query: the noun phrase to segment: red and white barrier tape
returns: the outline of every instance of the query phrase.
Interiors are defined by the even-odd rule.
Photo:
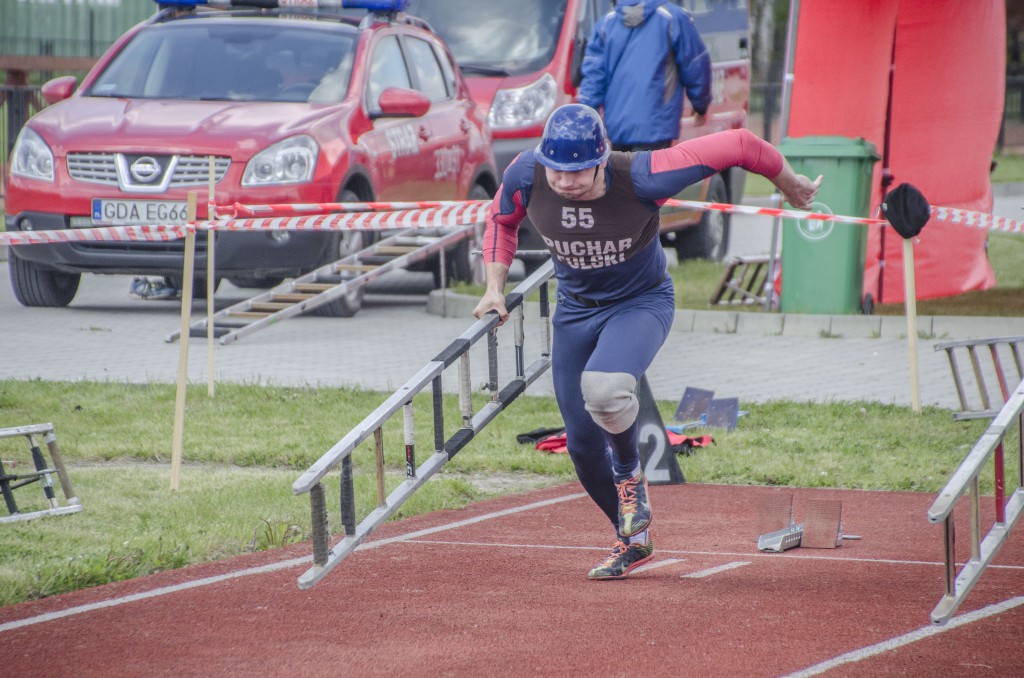
[[[190,227],[196,230],[227,230],[234,231],[257,230],[383,230],[413,228],[439,228],[464,226],[484,221],[491,201],[466,201],[365,203],[338,203],[248,206],[235,205],[236,213],[241,206],[245,211],[266,216],[249,218],[223,218],[213,221],[200,221]],[[135,240],[167,241],[182,238],[190,225],[147,225],[42,231],[0,232],[0,244],[19,245],[83,241],[112,241]],[[869,225],[886,225],[887,220],[810,212],[789,209],[748,206],[672,199],[664,203],[669,206],[729,213]],[[1011,233],[1024,233],[1024,222],[989,214],[947,207],[932,207],[932,217],[941,221],[989,230]],[[334,212],[314,214],[308,213],[323,210]]]
[[[255,217],[298,216],[314,214],[327,214],[333,212],[341,212],[345,213],[360,212],[392,211],[451,207],[461,207],[467,205],[487,205],[491,200],[479,200],[475,201],[429,201],[407,202],[358,202],[246,205],[235,202],[232,208],[236,218]]]
[[[943,221],[990,230],[1011,233],[1024,233],[1024,222],[1005,217],[955,208],[941,207],[933,207],[931,211],[933,217]]]
[[[665,206],[705,210],[721,211],[726,213],[735,214],[758,215],[806,220],[829,221],[867,225],[884,224],[888,223],[886,220],[810,212],[783,208],[753,207],[739,205],[671,199],[665,202]]]
[[[669,206],[705,210],[715,210],[729,213],[836,222],[864,225],[887,225],[888,221],[884,219],[854,217],[830,214],[808,212],[789,209],[759,207],[670,199],[665,204]],[[1010,233],[1024,233],[1024,222],[984,213],[945,207],[931,207],[932,218],[945,222]]]
[[[68,229],[41,231],[26,231],[0,232],[0,244],[19,245],[84,241],[107,242],[134,240],[157,241],[169,241],[183,238],[189,227],[182,225],[141,225],[139,226],[118,226],[81,229]]]
[[[444,207],[437,207],[391,211],[352,212],[303,216],[234,219],[217,222],[213,226],[218,229],[231,230],[382,230],[405,228],[447,227],[464,226],[484,221],[490,201],[464,201],[447,203]]]

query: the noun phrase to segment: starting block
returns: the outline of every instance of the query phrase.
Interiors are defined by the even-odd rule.
[[[861,539],[855,535],[844,535],[842,531],[842,502],[837,500],[808,499],[805,522],[794,524],[792,506],[792,494],[770,496],[763,500],[759,506],[758,521],[760,535],[758,539],[758,550],[779,552],[800,546],[808,548],[836,548],[842,545],[844,539]]]
[[[5,467],[4,462],[0,460],[0,492],[10,516],[0,516],[0,523],[23,521],[50,515],[60,515],[79,512],[83,508],[74,491],[60,452],[52,423],[0,429],[0,438],[23,436],[27,438],[34,471],[26,473],[9,473]],[[41,484],[48,508],[27,512],[19,510],[14,495],[14,490],[36,482]],[[65,505],[61,505],[54,491],[53,475],[57,475],[65,498]],[[43,436],[52,464],[48,465],[42,450],[34,438],[39,435]]]
[[[781,552],[801,545],[804,532],[804,524],[800,524],[794,525],[772,532],[760,535],[758,539],[758,549],[764,551]]]

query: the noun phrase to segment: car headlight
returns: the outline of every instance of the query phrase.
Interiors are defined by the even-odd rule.
[[[314,174],[319,153],[318,144],[310,137],[302,135],[281,141],[260,152],[248,162],[242,180],[242,186],[256,186],[301,183],[310,181]]]
[[[52,182],[54,181],[54,159],[52,151],[40,135],[27,127],[23,127],[12,150],[11,174],[22,177]]]
[[[488,121],[492,129],[510,129],[526,127],[543,123],[554,107],[557,87],[554,78],[546,72],[540,79],[524,87],[513,89],[501,89],[496,92],[488,116]]]

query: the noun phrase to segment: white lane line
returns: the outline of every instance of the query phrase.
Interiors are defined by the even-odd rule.
[[[247,576],[263,574],[302,565],[308,565],[312,560],[311,555],[282,561],[258,567],[244,569],[120,597],[83,605],[0,624],[0,633],[7,631],[67,617],[196,588],[207,586],[228,580]],[[555,498],[494,512],[393,537],[360,544],[355,551],[374,548],[468,525],[587,496],[585,492]]]
[[[903,635],[846,653],[781,678],[801,678],[819,675],[844,664],[851,664],[954,629],[1015,608],[1024,604],[1024,596],[1020,596],[954,617],[944,626],[932,625],[924,627]]]
[[[801,560],[828,561],[842,563],[865,563],[904,566],[924,566],[945,567],[945,562],[939,561],[906,560],[894,559],[813,555],[790,555],[786,553],[707,551],[659,548],[657,550],[658,555],[674,555],[755,558],[759,560]],[[470,542],[445,540],[414,539],[410,537],[402,537],[398,540],[414,543],[461,546],[528,548],[577,549],[608,551],[608,546],[586,546],[582,545],[572,546],[549,544],[537,544]],[[1009,565],[989,564],[987,570],[1024,570],[1024,565]]]
[[[702,578],[714,575],[726,571],[752,564],[748,561],[735,561],[719,566],[681,575],[681,578]]]

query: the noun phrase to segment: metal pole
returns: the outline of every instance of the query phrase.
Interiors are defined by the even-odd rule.
[[[799,6],[799,0],[790,0],[790,6],[788,19],[785,64],[785,70],[782,86],[782,109],[780,119],[780,142],[784,140],[788,134],[788,128],[790,113],[791,85],[794,78],[793,71],[793,66],[795,59],[795,46],[798,26]],[[765,299],[765,311],[771,311],[774,288],[775,268],[775,262],[779,248],[779,233],[781,218],[775,217],[773,221],[768,268],[764,285]],[[776,192],[773,196],[775,206],[781,208],[783,200],[782,195]]]

